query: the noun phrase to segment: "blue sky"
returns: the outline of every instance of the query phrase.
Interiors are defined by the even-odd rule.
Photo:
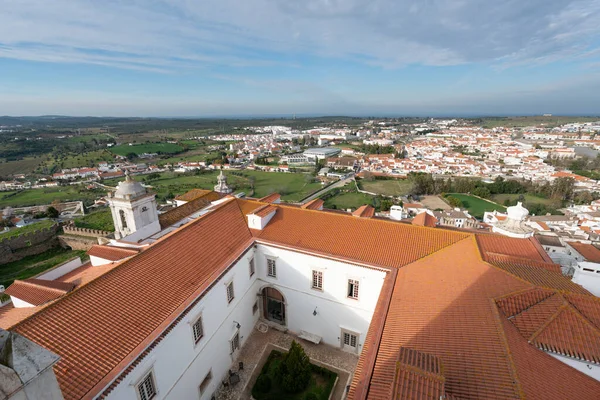
[[[285,114],[405,115],[556,114],[600,114],[600,0],[509,0],[499,1],[483,0],[361,0],[102,0],[0,0],[0,115],[195,116]]]

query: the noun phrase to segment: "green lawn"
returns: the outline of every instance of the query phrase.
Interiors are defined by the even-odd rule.
[[[20,228],[12,228],[7,232],[0,232],[0,242],[3,240],[19,236],[29,232],[33,232],[47,228],[49,228],[55,224],[55,222],[51,220],[45,220],[33,223]]]
[[[306,400],[308,393],[313,393],[316,400],[328,400],[335,384],[337,374],[322,367],[311,364],[311,377],[307,388],[298,393],[288,393],[281,388],[278,379],[277,369],[283,357],[283,353],[274,349],[269,355],[261,371],[261,376],[268,376],[271,383],[270,388],[266,393],[260,390],[260,385],[255,385],[252,390],[252,397],[258,400]]]
[[[501,212],[505,212],[506,208],[504,206],[469,195],[465,194],[451,193],[446,195],[447,197],[450,196],[454,197],[462,201],[463,207],[467,209],[472,216],[478,218],[482,218],[485,211],[490,211],[497,210]]]
[[[69,185],[50,188],[32,189],[17,191],[0,192],[0,209],[7,206],[16,207],[22,207],[29,206],[50,204],[55,201],[63,202],[70,201],[92,201],[98,197],[106,193],[98,189],[89,190],[82,185]]]
[[[346,193],[342,193],[332,197],[326,199],[324,206],[325,208],[346,210],[349,208],[354,210],[358,208],[363,205],[372,205],[373,200],[373,196],[357,192],[348,192]]]
[[[248,196],[252,195],[250,178],[253,178],[255,190],[253,196],[260,198],[274,192],[281,193],[283,201],[298,201],[321,188],[321,184],[317,182],[308,182],[306,174],[294,173],[275,173],[249,170],[236,172],[230,171],[225,171],[228,183],[235,188],[235,193],[244,191]],[[219,171],[211,171],[196,175],[170,173],[162,173],[160,178],[147,182],[161,198],[168,194],[177,195],[182,194],[192,189],[196,188],[212,190],[216,184]],[[119,180],[111,180],[104,183],[115,186]],[[143,180],[144,176],[134,176],[138,180]]]
[[[172,154],[177,153],[183,151],[182,147],[176,144],[170,143],[149,143],[145,144],[141,144],[133,145],[124,144],[116,146],[111,147],[110,151],[121,156],[125,156],[130,153],[135,153],[138,155],[145,153],[153,153]]]
[[[74,257],[79,256],[83,258],[85,256],[85,251],[73,251],[57,247],[40,254],[26,257],[20,260],[5,264],[0,266],[0,284],[6,288],[16,279],[26,279],[39,274],[44,271],[60,264]]]
[[[409,180],[405,179],[400,179],[378,180],[367,181],[363,179],[361,180],[362,190],[363,190],[387,196],[401,196],[409,194],[412,188],[412,184]]]
[[[551,205],[553,200],[545,198],[536,196],[529,194],[524,194],[524,202],[528,204],[538,204]],[[492,200],[499,204],[503,204],[505,200],[517,201],[520,195],[518,194],[497,194],[492,196]]]
[[[101,208],[103,209],[96,210],[86,215],[79,217],[74,220],[76,226],[81,228],[93,229],[114,232],[114,226],[111,212],[109,208]]]

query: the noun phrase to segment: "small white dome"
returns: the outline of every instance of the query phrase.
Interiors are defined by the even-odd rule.
[[[126,180],[119,183],[116,191],[114,196],[117,198],[128,199],[135,198],[146,194],[146,189],[142,185],[142,184],[130,178],[129,174],[126,174]]]
[[[508,218],[513,220],[522,221],[529,215],[529,211],[525,208],[523,207],[521,202],[518,202],[516,206],[512,206],[507,208],[507,214]]]

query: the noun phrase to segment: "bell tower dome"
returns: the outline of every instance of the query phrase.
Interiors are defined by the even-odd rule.
[[[125,180],[119,183],[114,194],[109,194],[108,199],[115,229],[115,237],[119,239],[127,237],[129,241],[137,241],[160,231],[160,226],[158,215],[156,202],[154,194],[150,193],[138,182],[132,179],[127,171]]]

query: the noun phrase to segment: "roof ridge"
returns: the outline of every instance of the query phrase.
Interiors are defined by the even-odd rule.
[[[538,289],[543,289],[553,291],[554,293],[531,305],[525,308],[516,314],[515,314],[511,317],[515,317],[542,303],[546,301],[551,298],[557,294],[559,294],[558,291],[541,287],[538,287],[534,285],[534,287],[529,290]]]
[[[494,298],[495,302],[505,299],[519,295],[524,294],[527,292],[535,290],[542,290],[553,291],[552,289],[548,289],[541,287],[533,285],[533,287],[526,288],[522,289]],[[548,296],[549,298],[552,294]]]
[[[537,331],[536,331],[527,339],[529,343],[533,342],[537,336],[539,336],[550,324],[552,322],[566,309],[568,309],[568,302],[561,296],[563,303],[553,314],[553,315],[548,318],[538,329]]]
[[[41,288],[64,294],[65,293],[69,291],[59,289],[57,288],[44,285],[34,282],[32,282],[26,279],[27,280],[16,280],[12,283],[18,282],[22,284],[25,284],[29,286],[37,288]]]
[[[600,338],[600,327],[598,327],[591,321],[578,309],[567,299],[565,299],[569,307],[575,314],[577,316],[590,326],[595,332]]]
[[[513,377],[514,383],[516,391],[521,399],[525,399],[526,397],[520,381],[516,365],[514,360],[512,354],[506,333],[502,324],[502,318],[499,313],[498,306],[493,298],[490,299],[492,306],[492,313],[494,317],[496,324],[496,328],[502,344],[502,347],[505,351],[509,367],[510,372]]]
[[[412,264],[426,259],[437,254],[438,253],[451,247],[460,243],[465,240],[469,239],[469,235],[453,243],[451,243],[436,250],[432,252],[414,260],[409,263],[406,264],[399,267],[394,267],[394,269],[399,269],[408,266],[412,265]],[[422,227],[420,226],[415,226],[418,227]]]

